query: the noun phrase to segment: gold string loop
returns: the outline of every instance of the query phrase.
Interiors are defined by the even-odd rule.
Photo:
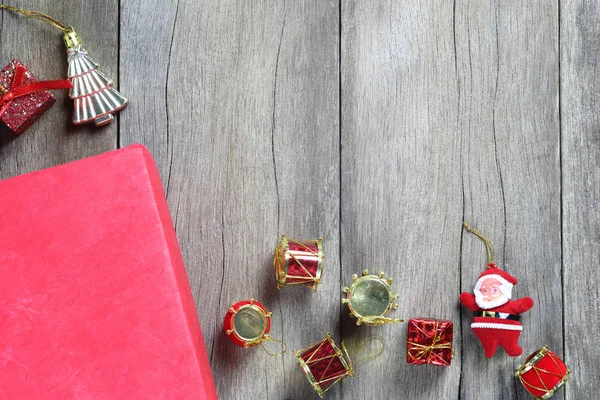
[[[495,256],[495,249],[491,241],[485,237],[482,233],[475,229],[470,227],[467,222],[463,221],[463,224],[467,231],[474,234],[478,237],[484,242],[486,249],[487,256],[488,262],[488,268],[495,266],[494,262]]]
[[[374,354],[364,357],[352,363],[355,368],[359,364],[368,360],[373,359],[381,355],[385,348],[385,341],[382,337],[378,336],[371,336],[363,341],[361,345],[355,350],[353,355],[356,356],[365,346],[368,343],[375,340],[380,342],[381,346],[378,352]],[[349,360],[351,359],[350,355],[345,346],[344,342],[342,341],[341,345],[347,356]]]
[[[263,343],[260,344],[260,345],[265,353],[270,356],[280,356],[284,354],[287,350],[287,344],[284,342],[280,340],[271,338],[270,336],[266,336],[266,337]],[[272,353],[268,351],[264,345],[264,342],[268,342],[268,341],[277,342],[282,344],[283,348],[282,352],[276,353]]]
[[[7,5],[0,5],[0,9],[3,9],[17,13],[19,13],[29,18],[39,20],[47,23],[55,27],[64,32],[67,30],[67,26],[61,22],[54,18],[46,14],[40,12],[22,9],[13,6]]]

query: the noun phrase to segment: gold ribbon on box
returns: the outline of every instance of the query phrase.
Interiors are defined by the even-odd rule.
[[[439,330],[439,322],[440,321],[436,320],[435,331],[434,339],[430,345],[425,345],[418,343],[412,342],[407,340],[407,344],[412,347],[406,350],[413,361],[422,360],[424,356],[427,355],[427,364],[431,364],[431,359],[432,355],[435,355],[432,350],[445,349],[452,349],[452,342],[448,341],[443,342]],[[454,358],[454,351],[452,350],[452,358]],[[416,354],[412,353],[417,350]],[[445,364],[447,362],[444,360]]]

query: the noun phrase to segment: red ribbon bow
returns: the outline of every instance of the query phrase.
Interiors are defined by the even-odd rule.
[[[26,84],[23,83],[27,70],[24,66],[20,65],[15,68],[13,80],[11,85],[11,89],[0,98],[0,117],[4,114],[11,102],[17,98],[35,93],[49,90],[66,89],[73,87],[71,81],[67,79],[62,80],[38,81],[32,83]]]

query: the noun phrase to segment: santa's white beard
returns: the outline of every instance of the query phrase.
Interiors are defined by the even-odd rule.
[[[488,301],[484,300],[482,293],[478,290],[475,290],[474,292],[477,305],[481,308],[485,310],[491,309],[502,305],[508,302],[510,299],[509,297],[503,294],[499,297],[493,300]]]

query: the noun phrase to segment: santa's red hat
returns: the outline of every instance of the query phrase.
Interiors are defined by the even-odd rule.
[[[510,283],[511,285],[515,285],[519,282],[516,278],[504,271],[497,267],[495,263],[490,263],[487,270],[480,274],[479,279],[478,277],[478,282],[482,281],[484,277],[489,277],[490,275],[494,275],[494,277],[503,283]]]

